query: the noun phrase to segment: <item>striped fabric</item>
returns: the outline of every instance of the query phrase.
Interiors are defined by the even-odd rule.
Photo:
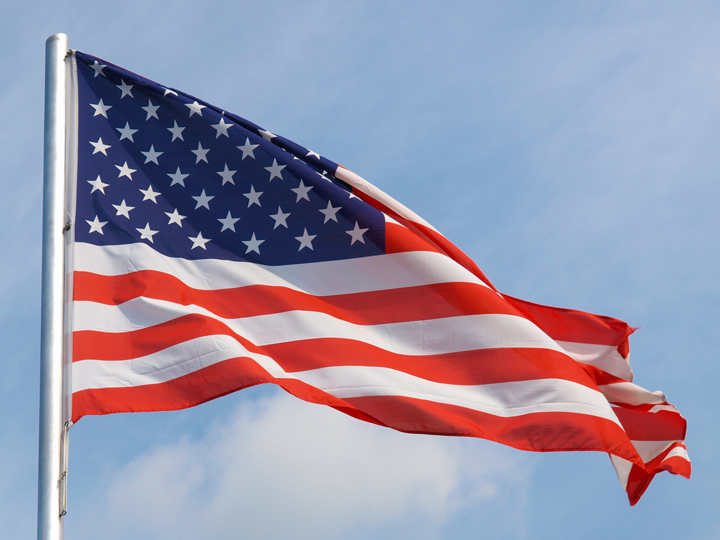
[[[630,443],[635,457],[631,459],[607,448],[619,479],[632,505],[636,504],[656,474],[664,470],[690,478],[691,467],[685,444],[686,422],[674,406],[670,405],[661,391],[650,392],[632,383],[633,374],[629,364],[629,335],[635,330],[619,320],[578,311],[538,305],[497,293],[507,304],[516,310],[516,314],[530,321],[560,347],[563,352],[581,366],[592,387],[600,391],[611,408]],[[341,168],[338,176],[350,184],[368,202],[394,216],[418,235],[427,239],[495,290],[487,279],[473,262],[423,220],[354,173]],[[522,449],[543,450],[602,449],[569,445],[565,448],[529,447],[505,441],[499,441]]]
[[[630,326],[612,318],[528,303],[499,293],[471,260],[423,219],[355,174],[290,141],[178,92],[169,90],[98,59],[77,53],[74,64],[77,123],[78,172],[69,201],[76,236],[67,246],[72,394],[72,421],[87,415],[183,409],[256,384],[273,383],[305,401],[328,405],[353,417],[406,432],[480,437],[528,451],[596,450],[608,453],[633,505],[658,471],[690,476],[690,464],[684,444],[686,422],[660,392],[651,393],[633,384],[628,359]],[[253,142],[267,156],[270,181],[254,180],[247,197],[297,177],[297,204],[304,204],[299,191],[313,189],[324,216],[337,205],[356,205],[342,215],[347,228],[326,238],[368,251],[340,256],[318,256],[311,239],[321,234],[309,212],[293,241],[293,256],[310,257],[301,261],[259,258],[264,249],[255,233],[227,256],[210,256],[196,247],[218,245],[228,236],[232,209],[215,232],[205,232],[206,223],[187,217],[188,256],[162,245],[151,216],[130,227],[130,190],[146,192],[146,185],[123,177],[128,169],[143,175],[158,194],[186,189],[175,181],[184,165],[168,164],[170,173],[154,177],[160,153],[170,154],[177,124],[191,121],[214,127],[233,125],[239,141]],[[144,91],[148,123],[175,99],[185,100],[190,111],[167,118],[173,138],[158,139],[140,160],[125,134],[134,126],[107,113],[111,103],[115,113]],[[196,207],[179,213],[205,212],[210,191],[232,202],[232,192],[219,193],[219,177],[209,175]],[[118,169],[111,180],[101,168],[104,159]],[[178,208],[166,227],[176,232]],[[102,140],[96,136],[105,121],[111,122]],[[117,94],[100,95],[104,86],[118,88]],[[252,227],[252,216],[242,214],[240,223]],[[208,110],[193,114],[193,103]],[[154,201],[142,200],[150,213]]]

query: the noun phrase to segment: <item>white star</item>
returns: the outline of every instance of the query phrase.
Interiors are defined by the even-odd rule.
[[[318,159],[320,159],[320,155],[316,152],[312,151],[308,149],[308,154],[307,152],[306,157],[314,156],[315,157]]]
[[[251,185],[251,191],[248,193],[242,194],[248,198],[248,208],[253,204],[257,204],[258,206],[262,206],[261,205],[259,201],[259,197],[264,193],[262,192],[255,192],[254,188],[255,187]]]
[[[312,241],[317,235],[308,235],[306,227],[305,227],[303,236],[294,238],[300,242],[300,246],[298,250],[299,251],[306,247],[307,247],[313,250]]]
[[[272,166],[264,168],[270,173],[270,177],[269,181],[276,177],[281,178],[279,179],[284,180],[282,176],[281,172],[287,165],[279,165],[274,157]]]
[[[102,75],[105,76],[105,75],[102,71],[105,66],[106,68],[106,65],[99,64],[97,60],[95,60],[93,65],[88,66],[95,71],[95,75],[94,73],[94,78],[98,76],[98,75]]]
[[[254,155],[253,150],[259,146],[258,144],[250,144],[249,138],[246,137],[246,140],[243,146],[236,147],[243,152],[242,160],[249,156],[254,159],[256,159]]]
[[[201,144],[199,141],[198,145],[198,149],[190,151],[196,155],[196,164],[202,161],[208,162],[206,155],[209,151],[209,149],[203,149]]]
[[[121,85],[116,85],[117,88],[121,90],[122,93],[120,99],[122,99],[126,96],[128,95],[132,98],[134,99],[132,92],[133,85],[127,85],[123,79],[121,79]]]
[[[177,210],[176,208],[173,213],[164,212],[170,218],[168,224],[174,224],[172,223],[178,224],[182,229],[182,220],[186,218],[186,216],[180,215]]]
[[[151,200],[156,204],[157,204],[156,197],[162,194],[158,192],[154,192],[152,185],[150,185],[147,190],[141,190],[143,189],[138,190],[144,195],[143,201],[147,200]]]
[[[273,228],[274,229],[281,225],[288,229],[286,221],[287,217],[291,215],[290,213],[283,213],[280,206],[278,206],[278,212],[274,215],[270,215],[271,218],[275,220],[275,224]]]
[[[270,132],[269,131],[260,129],[259,134],[265,139],[269,141],[273,138],[277,136]]]
[[[145,164],[149,162],[154,162],[154,163],[159,165],[157,158],[165,152],[158,152],[154,150],[154,145],[151,145],[151,148],[146,152],[140,152],[146,157]]]
[[[117,216],[124,216],[129,219],[130,219],[129,212],[136,207],[127,206],[124,199],[123,199],[121,203],[121,205],[111,205],[115,208],[117,212]]]
[[[227,217],[223,219],[217,219],[222,223],[223,227],[222,226],[221,232],[225,231],[226,229],[230,229],[234,232],[236,232],[234,226],[235,223],[241,219],[239,218],[233,218],[230,211],[228,211]]]
[[[207,196],[203,188],[201,195],[191,197],[197,201],[196,207],[195,208],[196,210],[202,206],[209,210],[209,201],[215,197],[213,196]]]
[[[331,202],[332,201],[328,201],[328,205],[326,209],[320,209],[319,212],[323,213],[325,217],[323,224],[327,223],[327,221],[332,220],[338,222],[336,214],[342,207],[332,207]]]
[[[352,239],[351,244],[352,246],[357,240],[364,244],[365,242],[363,236],[363,234],[369,230],[368,228],[360,229],[357,221],[356,221],[354,229],[350,231],[345,232],[350,235]]]
[[[171,94],[177,97],[179,95],[174,91],[170,89],[166,88],[165,87],[165,91],[163,95],[164,97]]]
[[[225,123],[224,118],[221,118],[219,123],[211,126],[217,131],[216,138],[219,138],[220,135],[225,135],[223,136],[229,137],[228,132],[227,132],[230,126],[231,128],[234,124]]]
[[[197,237],[193,238],[194,237],[188,237],[188,239],[192,241],[193,245],[191,249],[195,249],[196,247],[200,247],[205,250],[206,250],[205,244],[211,240],[209,239],[205,239],[201,236],[203,235],[199,231]]]
[[[172,142],[177,138],[178,138],[184,141],[184,139],[182,135],[182,131],[186,128],[178,126],[176,119],[174,122],[174,127],[172,128],[166,128],[172,133],[173,137],[171,142]]]
[[[181,173],[179,166],[178,165],[176,172],[172,174],[168,173],[167,174],[172,180],[171,186],[177,184],[179,184],[185,187],[184,180],[186,178],[190,175]]]
[[[159,231],[154,231],[150,229],[149,224],[150,223],[147,223],[145,228],[144,229],[136,228],[137,231],[141,233],[141,239],[146,239],[151,240],[149,241],[154,244],[153,237]]]
[[[252,236],[249,241],[242,241],[247,247],[245,254],[247,254],[251,251],[255,251],[256,253],[260,254],[259,247],[265,240],[257,240],[254,232]]]
[[[191,104],[185,104],[190,110],[190,114],[189,116],[191,117],[195,114],[200,114],[198,115],[202,116],[202,109],[206,107],[207,106],[201,105],[196,101],[195,101]]]
[[[223,170],[216,173],[221,176],[223,180],[222,185],[224,186],[228,182],[234,185],[235,183],[232,177],[238,171],[228,169],[227,162]]]
[[[146,121],[153,117],[157,119],[160,119],[157,115],[157,110],[159,109],[159,105],[153,105],[150,99],[148,101],[148,105],[141,108],[147,112]]]
[[[121,136],[119,140],[122,140],[126,138],[131,139],[129,140],[134,143],[133,134],[138,131],[137,129],[133,129],[129,127],[129,123],[127,121],[126,124],[124,128],[115,128],[120,132]]]
[[[100,99],[98,103],[99,104],[90,104],[95,110],[93,117],[96,116],[101,115],[105,117],[106,118],[108,118],[106,112],[108,110],[113,107],[111,106],[104,105],[104,104],[102,99]]]
[[[86,221],[90,227],[90,233],[94,232],[98,232],[103,235],[104,235],[103,230],[102,231],[103,226],[107,224],[107,222],[100,222],[97,215],[93,221],[86,220]]]
[[[303,199],[309,201],[308,193],[314,186],[305,186],[302,180],[300,180],[300,184],[298,188],[292,188],[291,191],[295,192],[297,196],[296,203]]]
[[[327,171],[323,170],[322,174],[318,173],[322,179],[332,183],[332,179],[327,177]]]
[[[110,148],[112,146],[104,144],[101,137],[100,137],[97,142],[95,142],[89,141],[90,144],[94,146],[94,148],[93,155],[99,152],[102,153],[107,156],[106,149]]]
[[[94,191],[99,190],[104,194],[105,194],[104,189],[104,187],[108,187],[109,185],[102,182],[101,177],[98,175],[95,181],[88,181],[93,187],[91,193],[94,193]]]
[[[132,182],[132,173],[136,172],[136,170],[128,167],[127,162],[126,162],[121,166],[115,165],[118,170],[119,170],[119,174],[118,178],[125,176],[129,178]]]

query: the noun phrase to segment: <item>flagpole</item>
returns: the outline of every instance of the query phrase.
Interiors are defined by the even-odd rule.
[[[60,508],[60,484],[62,443],[63,337],[64,283],[64,241],[63,237],[66,126],[66,76],[65,59],[68,49],[68,36],[60,33],[49,37],[46,43],[45,100],[43,218],[42,265],[41,344],[38,488],[38,540],[63,540],[63,519]]]

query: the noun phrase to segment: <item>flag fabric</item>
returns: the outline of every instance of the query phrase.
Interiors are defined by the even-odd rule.
[[[649,392],[634,384],[628,360],[628,338],[634,329],[617,319],[529,303],[499,293],[472,260],[423,219],[357,175],[313,151],[189,95],[158,84],[92,56],[75,51],[71,58],[73,163],[67,208],[71,227],[67,246],[68,320],[67,338],[71,361],[72,422],[86,415],[183,409],[256,384],[274,383],[302,400],[327,405],[356,418],[405,432],[479,437],[532,451],[594,450],[608,453],[632,505],[638,500],[656,473],[663,470],[690,477],[690,462],[684,445],[686,421],[660,392]]]

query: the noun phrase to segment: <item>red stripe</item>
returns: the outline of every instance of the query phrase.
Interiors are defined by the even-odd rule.
[[[572,342],[616,346],[623,357],[627,357],[628,349],[628,338],[635,330],[624,322],[610,317],[595,315],[581,311],[544,306],[504,295],[502,296],[525,317],[533,322],[554,340]]]
[[[504,418],[456,406],[397,396],[364,397],[341,400],[299,381],[275,379],[252,361],[242,358],[235,358],[165,383],[138,387],[88,390],[75,393],[73,399],[73,422],[79,420],[82,416],[129,412],[144,412],[187,408],[252,385],[273,382],[302,400],[331,406],[354,417],[406,432],[472,436],[493,440],[519,449],[539,451],[594,450],[614,453],[631,461],[637,461],[637,454],[622,430],[611,421],[586,415],[569,413],[535,413],[516,417]]]
[[[564,451],[587,450],[609,452],[633,462],[640,462],[636,451],[621,428],[609,420],[583,414],[552,412],[542,412],[507,418],[500,417],[453,405],[399,396],[348,398],[346,401],[389,427],[406,432],[478,437],[495,441],[523,450],[536,451]]]
[[[660,411],[653,413],[627,407],[612,407],[631,440],[644,441],[661,441],[684,440],[686,432],[686,421],[680,414],[670,411]]]
[[[598,389],[578,364],[564,354],[544,349],[514,348],[486,349],[426,356],[403,355],[383,350],[363,342],[340,339],[316,339],[299,342],[278,344],[259,348],[276,361],[288,372],[298,372],[326,367],[330,364],[334,366],[356,366],[385,367],[439,383],[459,385],[479,385],[543,379],[561,379],[571,381],[593,389]]]
[[[633,464],[630,471],[626,487],[626,492],[628,496],[631,506],[634,506],[639,500],[644,493],[654,477],[656,473],[648,473],[643,467]]]
[[[433,245],[426,239],[418,235],[407,228],[401,225],[389,222],[385,222],[386,230],[385,250],[387,254],[396,253],[418,251],[429,251],[441,253],[443,252]]]
[[[620,382],[624,382],[624,380],[619,378],[604,371],[600,369],[595,366],[587,364],[579,363],[579,364],[586,372],[595,383],[597,386],[610,384]]]
[[[598,389],[583,368],[564,354],[545,349],[517,348],[505,348],[478,350],[426,356],[403,355],[384,350],[363,342],[336,338],[313,339],[262,346],[256,346],[227,327],[223,322],[201,315],[192,314],[152,327],[125,333],[107,333],[91,331],[75,331],[73,339],[73,362],[89,359],[113,361],[137,358],[158,352],[173,344],[208,335],[227,335],[233,337],[249,351],[271,357],[288,373],[304,371],[331,366],[355,366],[386,367],[439,383],[466,385],[475,385],[552,378],[568,380],[593,389]]]
[[[387,290],[318,297],[284,287],[257,285],[221,290],[203,290],[191,288],[175,277],[158,271],[145,270],[116,276],[104,276],[87,272],[74,272],[74,300],[96,302],[108,305],[118,305],[140,296],[186,305],[197,305],[225,318],[241,318],[296,310],[324,312],[336,318],[357,324],[381,324],[480,314],[520,314],[492,290],[480,285],[468,283],[444,283]]]

